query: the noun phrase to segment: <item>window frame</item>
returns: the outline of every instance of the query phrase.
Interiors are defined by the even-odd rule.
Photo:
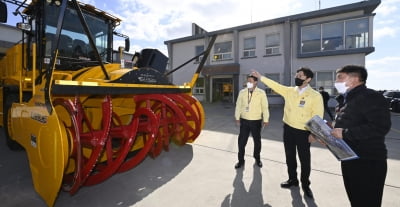
[[[335,21],[333,22],[332,22],[321,24],[321,51],[328,51],[343,50],[345,46],[344,35],[345,21]],[[327,25],[332,25],[335,24],[341,24],[341,32],[340,30],[341,35],[339,36],[331,36],[325,35],[326,33],[324,32],[328,31]],[[335,45],[327,45],[332,41],[336,39],[339,39],[339,45],[334,49],[329,48],[333,46]],[[329,47],[325,47],[325,45],[331,46]]]
[[[336,73],[335,71],[316,71],[315,74],[315,78],[313,78],[313,82],[315,83],[309,85],[315,86],[316,90],[318,90],[320,86],[324,87],[324,90],[328,92],[330,95],[334,95],[335,94],[335,90],[334,85]],[[327,74],[330,73],[330,79],[328,79],[320,80],[322,76],[322,74]]]
[[[372,45],[372,38],[371,34],[373,29],[372,24],[374,15],[369,14],[365,15],[349,18],[338,19],[330,21],[319,22],[317,23],[300,25],[298,28],[298,33],[297,58],[305,58],[322,56],[333,55],[341,55],[350,54],[363,53],[368,54],[374,51],[376,49]],[[332,23],[337,23],[339,22],[343,22],[342,27],[343,25],[343,34],[340,36],[343,40],[343,47],[339,47],[335,50],[322,50],[323,46],[323,30],[324,30],[323,26]],[[362,47],[352,48],[346,48],[346,22],[357,21],[361,21],[359,20],[367,22],[364,24],[368,27],[365,30],[364,34],[366,34],[364,38]],[[304,46],[304,28],[308,27],[310,26],[318,26],[321,28],[319,32],[320,39],[319,40],[319,44],[320,50],[310,51],[303,52]]]
[[[256,57],[256,38],[255,36],[253,37],[248,37],[243,39],[243,58],[247,58]],[[254,40],[254,44],[253,42],[254,47],[252,47],[246,48],[246,40]]]
[[[213,61],[217,61],[232,60],[233,58],[233,41],[225,41],[223,42],[219,42],[214,44],[214,50]],[[223,46],[223,44],[229,44],[231,45],[226,48],[227,51],[225,52],[221,52],[217,51],[217,48],[222,48],[217,46],[219,46],[219,45]]]
[[[203,45],[196,45],[195,48],[195,56],[199,55],[200,53],[204,52],[205,46]],[[197,63],[201,62],[201,61],[203,57],[203,55],[202,55],[198,57],[197,57],[195,61],[195,63]],[[202,48],[202,49],[200,52],[199,49],[201,46]]]
[[[192,93],[195,95],[204,95],[205,93],[205,78],[203,77],[198,77],[198,78],[192,90]],[[203,85],[198,85],[201,83]]]
[[[265,48],[264,53],[265,51],[265,56],[277,55],[281,53],[280,52],[281,38],[280,33],[270,33],[265,35]],[[277,36],[278,40],[277,42],[274,42],[275,44],[268,43],[268,37],[272,37],[273,36]]]
[[[363,43],[364,47],[357,47],[351,48],[353,47],[348,47],[348,43],[347,45],[348,40],[348,36],[351,36],[347,33],[348,31],[346,30],[351,30],[349,29],[353,27],[351,27],[347,28],[347,24],[348,24],[353,21],[362,20],[367,18],[358,18],[354,19],[348,20],[344,22],[345,26],[344,24],[345,33],[344,31],[345,45],[346,49],[351,49],[364,48],[369,46],[369,34],[370,30],[369,26],[369,18],[368,21],[366,23],[367,28],[367,32],[363,32],[366,33],[366,38],[364,35],[363,37],[363,33],[357,33],[355,39],[364,39]],[[357,38],[358,35],[362,36],[360,37],[362,38]],[[355,36],[353,33],[352,36]],[[355,44],[357,45],[357,43]]]

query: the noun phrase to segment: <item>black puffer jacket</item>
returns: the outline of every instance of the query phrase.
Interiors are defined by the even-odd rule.
[[[338,102],[340,106],[336,118],[334,126],[336,128],[343,128],[343,139],[355,152],[361,159],[380,160],[387,158],[387,150],[385,144],[385,135],[389,132],[391,125],[391,115],[385,99],[383,95],[371,89],[367,89],[365,85],[361,85],[351,90],[348,94],[347,94],[343,103]]]

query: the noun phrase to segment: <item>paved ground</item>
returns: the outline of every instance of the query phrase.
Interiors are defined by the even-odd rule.
[[[149,158],[137,167],[125,173],[115,175],[103,183],[93,186],[81,188],[77,194],[73,196],[61,191],[55,205],[57,207],[67,207],[96,206],[100,207],[121,206],[156,207],[160,206],[171,207],[245,207],[272,206],[277,207],[294,206],[298,207],[313,206],[328,207],[349,206],[341,177],[340,164],[329,151],[317,143],[312,145],[312,160],[311,187],[314,193],[315,199],[311,200],[304,197],[301,188],[283,189],[279,187],[279,183],[287,179],[286,167],[282,141],[282,109],[278,107],[271,107],[271,121],[269,127],[265,128],[262,134],[262,160],[265,166],[261,169],[255,166],[252,156],[252,140],[250,139],[247,147],[245,169],[235,170],[233,166],[237,158],[237,134],[239,129],[235,127],[233,120],[233,113],[234,109],[231,104],[204,104],[206,115],[206,125],[200,136],[194,143],[179,147],[172,145],[169,152],[164,152],[156,159]],[[37,207],[46,206],[42,200],[33,189],[29,167],[25,152],[11,152],[5,146],[3,135],[1,133],[0,144],[0,206],[13,207],[33,206]],[[400,206],[400,114],[392,114],[393,126],[387,137],[386,141],[389,152],[388,170],[382,206],[387,207]]]

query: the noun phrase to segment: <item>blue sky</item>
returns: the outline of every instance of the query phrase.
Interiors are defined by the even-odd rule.
[[[124,20],[117,29],[121,33],[128,35],[131,40],[131,48],[130,52],[139,51],[144,48],[156,48],[167,54],[164,41],[191,35],[191,23],[196,23],[208,31],[212,31],[250,23],[272,19],[305,12],[358,2],[362,0],[249,0],[245,1],[229,0],[165,0],[161,1],[139,0],[83,0],[82,2],[89,3]],[[376,15],[374,21],[374,43],[375,51],[366,57],[366,64],[369,74],[367,86],[376,89],[400,89],[400,52],[398,48],[400,44],[400,0],[384,0],[375,11]],[[9,24],[14,25],[19,19],[9,14]],[[116,45],[123,45],[122,41],[116,41]]]

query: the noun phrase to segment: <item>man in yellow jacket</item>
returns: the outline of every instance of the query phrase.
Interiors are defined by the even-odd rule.
[[[245,147],[251,132],[253,139],[254,143],[254,147],[253,156],[255,160],[258,167],[262,168],[262,163],[260,159],[261,145],[261,131],[262,127],[268,125],[269,117],[268,101],[264,90],[257,88],[258,79],[253,76],[248,76],[246,88],[245,88],[240,91],[236,102],[235,115],[236,124],[240,126],[240,132],[238,138],[238,162],[235,166],[236,169],[241,168],[244,164]]]
[[[311,138],[309,138],[310,132],[305,128],[306,122],[316,115],[323,117],[324,110],[323,99],[319,92],[311,88],[310,83],[314,75],[310,68],[303,67],[297,70],[295,78],[295,87],[291,87],[285,86],[263,76],[258,72],[254,70],[251,74],[260,79],[260,81],[282,96],[285,100],[283,120],[284,124],[283,137],[287,168],[289,179],[281,184],[281,188],[288,188],[299,185],[296,169],[297,169],[296,151],[297,150],[301,166],[301,174],[300,179],[304,193],[308,198],[313,198],[313,194],[310,188],[310,182],[309,178],[311,170],[311,165],[310,146]]]

